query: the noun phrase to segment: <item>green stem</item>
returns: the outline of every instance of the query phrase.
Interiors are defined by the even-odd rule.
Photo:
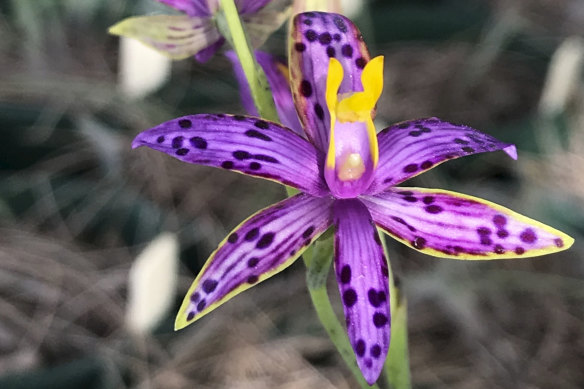
[[[233,0],[220,0],[221,10],[217,15],[216,19],[217,25],[221,33],[230,43],[235,50],[249,85],[253,99],[260,116],[272,121],[279,121],[272,95],[267,79],[263,70],[256,61],[252,48],[245,32],[235,4]]]
[[[411,389],[411,379],[409,359],[407,323],[407,302],[403,293],[401,292],[399,283],[394,276],[391,268],[385,239],[381,239],[383,244],[383,248],[387,261],[389,272],[390,305],[391,307],[391,339],[389,351],[384,366],[385,376],[390,386],[394,389]],[[378,229],[380,236],[384,238],[383,232]]]
[[[332,241],[330,239],[316,241],[309,250],[305,251],[303,256],[307,270],[306,280],[311,299],[319,319],[324,328],[346,364],[351,371],[357,381],[362,388],[374,388],[379,389],[377,385],[369,386],[365,380],[357,364],[356,359],[345,330],[333,309],[327,292],[326,283],[332,259]]]

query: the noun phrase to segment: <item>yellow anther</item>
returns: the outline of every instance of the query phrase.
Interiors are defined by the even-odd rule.
[[[337,173],[337,177],[342,181],[350,181],[359,179],[365,171],[365,165],[363,159],[359,153],[350,153],[345,159]]]

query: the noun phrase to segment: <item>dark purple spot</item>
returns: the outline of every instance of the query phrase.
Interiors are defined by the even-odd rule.
[[[493,244],[492,239],[489,237],[484,235],[480,237],[480,243],[485,246],[489,246]]]
[[[235,232],[231,233],[227,239],[227,241],[230,243],[236,243],[238,239],[238,234]]]
[[[218,283],[216,280],[208,279],[203,282],[202,287],[203,291],[208,294],[209,293],[213,292],[216,288]]]
[[[335,25],[342,33],[346,33],[347,31],[347,27],[344,21],[341,17],[337,16],[335,16],[333,20],[333,21]]]
[[[430,133],[431,131],[431,129],[427,127],[420,127],[420,131],[424,133]]]
[[[349,58],[351,58],[353,55],[353,47],[349,44],[345,44],[344,46],[343,44],[341,51],[343,56]]]
[[[356,304],[357,298],[357,294],[354,289],[350,288],[343,293],[343,301],[345,306],[349,308]]]
[[[235,115],[234,114],[233,119],[237,121],[242,121],[246,119],[246,117],[241,115]]]
[[[386,315],[380,312],[376,312],[373,316],[373,324],[378,328],[382,327],[388,323],[388,319]]]
[[[233,157],[237,159],[238,160],[242,160],[249,159],[252,157],[250,153],[246,151],[238,150],[232,153]]]
[[[389,177],[385,179],[384,179],[383,183],[386,184],[387,184],[393,181],[393,177]]]
[[[411,191],[399,191],[398,194],[404,196],[411,196],[415,193]]]
[[[507,230],[501,229],[497,231],[497,235],[498,237],[503,239],[509,236],[509,232]]]
[[[266,141],[272,141],[272,139],[268,136],[259,132],[259,131],[252,129],[245,131],[245,135],[251,138],[255,138],[260,139]]]
[[[325,32],[321,34],[320,33],[319,39],[318,37],[320,43],[324,45],[327,45],[331,43],[332,39],[331,33]]]
[[[417,137],[421,135],[422,133],[419,131],[413,130],[415,131],[411,131],[410,130],[409,135],[413,137]]]
[[[322,107],[319,103],[317,103],[314,105],[314,109],[317,116],[320,120],[324,120],[324,111]]]
[[[188,154],[189,150],[185,148],[181,148],[176,151],[176,154],[180,156],[184,156],[184,155]]]
[[[318,37],[317,33],[313,30],[308,30],[305,34],[306,39],[310,42],[314,42]]]
[[[333,39],[338,42],[339,41],[341,40],[341,35],[339,33],[335,33],[333,36]]]
[[[190,142],[195,148],[200,149],[205,149],[207,148],[207,144],[206,140],[200,137],[196,136],[191,138],[190,137]]]
[[[190,128],[192,126],[192,122],[190,120],[186,119],[182,119],[178,121],[179,126],[182,128]]]
[[[432,214],[437,214],[442,212],[443,210],[443,208],[441,206],[433,204],[426,206],[425,209],[426,212]]]
[[[259,235],[259,228],[256,227],[252,229],[245,234],[244,239],[247,241],[252,241],[256,239]]]
[[[371,305],[376,308],[380,306],[381,304],[385,302],[386,295],[383,291],[377,292],[374,288],[370,288],[368,292],[368,299]]]
[[[267,162],[274,163],[279,163],[279,161],[275,158],[270,156],[258,154],[257,154],[253,156],[254,159]]]
[[[523,247],[518,246],[518,247],[514,248],[516,249],[514,250],[517,255],[521,255],[525,253],[525,251]]]
[[[355,352],[359,357],[363,357],[365,353],[366,349],[366,345],[364,340],[363,339],[359,339],[356,344],[355,347]]]
[[[196,293],[192,294],[190,298],[191,302],[196,303],[200,300],[200,296],[201,297],[199,292],[194,292]]]
[[[428,169],[433,166],[433,163],[430,161],[425,161],[420,165],[421,169]]]
[[[495,225],[496,226],[500,228],[506,225],[507,221],[506,217],[502,215],[498,214],[493,217],[493,222]]]
[[[165,138],[163,135],[160,135],[157,139],[157,143],[159,143],[159,144],[164,142]]]
[[[247,278],[247,283],[252,284],[254,284],[258,282],[259,278],[257,275],[252,275]]]
[[[307,80],[302,80],[301,84],[300,85],[300,92],[303,96],[307,98],[311,96],[312,94],[312,87],[309,81]]]
[[[327,56],[330,58],[335,57],[336,52],[333,46],[328,46],[326,50]]]
[[[467,145],[470,143],[467,141],[459,138],[455,138],[454,141],[456,143],[462,145]]]
[[[366,358],[364,361],[364,363],[367,368],[371,368],[373,363],[371,359],[370,358]]]
[[[403,168],[403,171],[406,173],[412,173],[418,170],[418,165],[416,164],[409,164]]]
[[[432,204],[434,201],[435,200],[433,196],[424,196],[423,199],[423,203],[427,205]]]
[[[388,278],[389,274],[389,270],[386,264],[384,263],[382,263],[381,266],[381,272],[384,277]]]
[[[537,239],[537,237],[535,233],[531,228],[526,228],[520,235],[520,240],[526,243],[533,244]]]
[[[404,197],[404,200],[408,202],[414,203],[417,202],[417,198],[413,196],[408,196]]]
[[[251,162],[249,166],[250,169],[253,170],[257,170],[261,169],[261,164],[257,162]]]
[[[206,304],[206,303],[205,299],[201,300],[197,305],[196,310],[200,312],[201,311],[205,308]]]
[[[370,350],[370,353],[372,357],[378,359],[381,354],[381,347],[377,344],[376,344],[372,346]]]
[[[405,129],[410,127],[411,124],[408,122],[404,122],[397,125],[397,127],[401,129]]]
[[[466,147],[462,147],[462,151],[463,151],[467,153],[471,153],[475,152],[475,149],[471,147],[465,146]]]
[[[487,227],[482,226],[477,228],[477,233],[482,236],[487,236],[491,234],[493,232]]]
[[[363,69],[365,66],[367,62],[363,57],[360,57],[355,60],[355,62],[356,66],[360,69]]]
[[[503,246],[499,244],[496,244],[494,247],[494,252],[497,254],[504,254],[505,252],[505,250]]]
[[[421,237],[415,237],[412,243],[412,246],[417,249],[420,250],[424,248],[425,248],[427,242],[425,238]]]
[[[189,321],[193,320],[193,319],[195,315],[196,314],[192,311],[188,313],[187,317],[187,321]]]
[[[269,128],[269,126],[268,122],[262,120],[258,120],[253,124],[258,128],[263,129],[265,130]]]
[[[564,243],[562,239],[561,238],[557,238],[555,239],[554,240],[554,244],[559,248],[563,247],[564,245]]]
[[[302,237],[305,239],[310,238],[313,233],[315,229],[315,227],[314,226],[310,226],[302,233]]]
[[[232,169],[234,165],[232,161],[224,161],[223,163],[222,161],[221,167],[225,169]]]
[[[176,149],[177,149],[183,146],[182,145],[184,138],[183,136],[176,136],[172,141],[172,147]]]
[[[259,260],[259,258],[255,257],[253,257],[249,259],[248,263],[248,267],[254,267],[258,264]]]
[[[273,241],[275,235],[273,232],[269,232],[265,234],[264,234],[257,243],[256,246],[259,249],[263,249],[269,246],[270,246]]]
[[[303,20],[303,23],[308,26],[311,26],[313,23],[311,19],[310,19],[307,18]]]
[[[301,52],[305,51],[306,49],[306,45],[304,43],[298,42],[296,44],[295,42],[295,47],[296,51]]]
[[[340,277],[341,283],[346,284],[350,282],[351,280],[351,267],[348,265],[344,265],[342,269],[341,270]]]

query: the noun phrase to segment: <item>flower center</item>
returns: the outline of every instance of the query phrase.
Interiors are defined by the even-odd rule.
[[[361,73],[361,79],[363,90],[340,94],[338,93],[344,78],[344,71],[341,63],[336,58],[330,58],[327,77],[325,96],[331,119],[330,125],[329,142],[326,159],[325,176],[330,189],[334,195],[340,198],[354,197],[365,191],[370,184],[379,159],[377,138],[372,116],[372,112],[381,94],[383,86],[383,57],[379,56],[369,61]]]

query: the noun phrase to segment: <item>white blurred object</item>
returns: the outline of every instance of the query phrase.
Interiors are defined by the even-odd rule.
[[[122,92],[127,96],[131,98],[138,99],[143,97],[154,91],[162,85],[169,78],[172,60],[164,56],[134,39],[124,37],[120,37],[119,81],[119,86]]]
[[[343,14],[349,18],[350,19],[355,17],[359,15],[361,12],[364,5],[364,1],[362,0],[342,0],[340,1],[341,5],[341,9],[343,10]]]
[[[151,242],[135,260],[129,272],[128,289],[128,302],[125,319],[127,328],[133,333],[144,334],[152,331],[168,311],[174,300],[177,281],[178,255],[178,242],[176,236],[170,233],[163,233]]]
[[[582,74],[584,63],[584,39],[578,36],[574,36],[567,39],[561,44],[552,57],[539,105],[540,114],[549,115],[557,114],[563,111],[569,101],[575,94],[582,84]]]

